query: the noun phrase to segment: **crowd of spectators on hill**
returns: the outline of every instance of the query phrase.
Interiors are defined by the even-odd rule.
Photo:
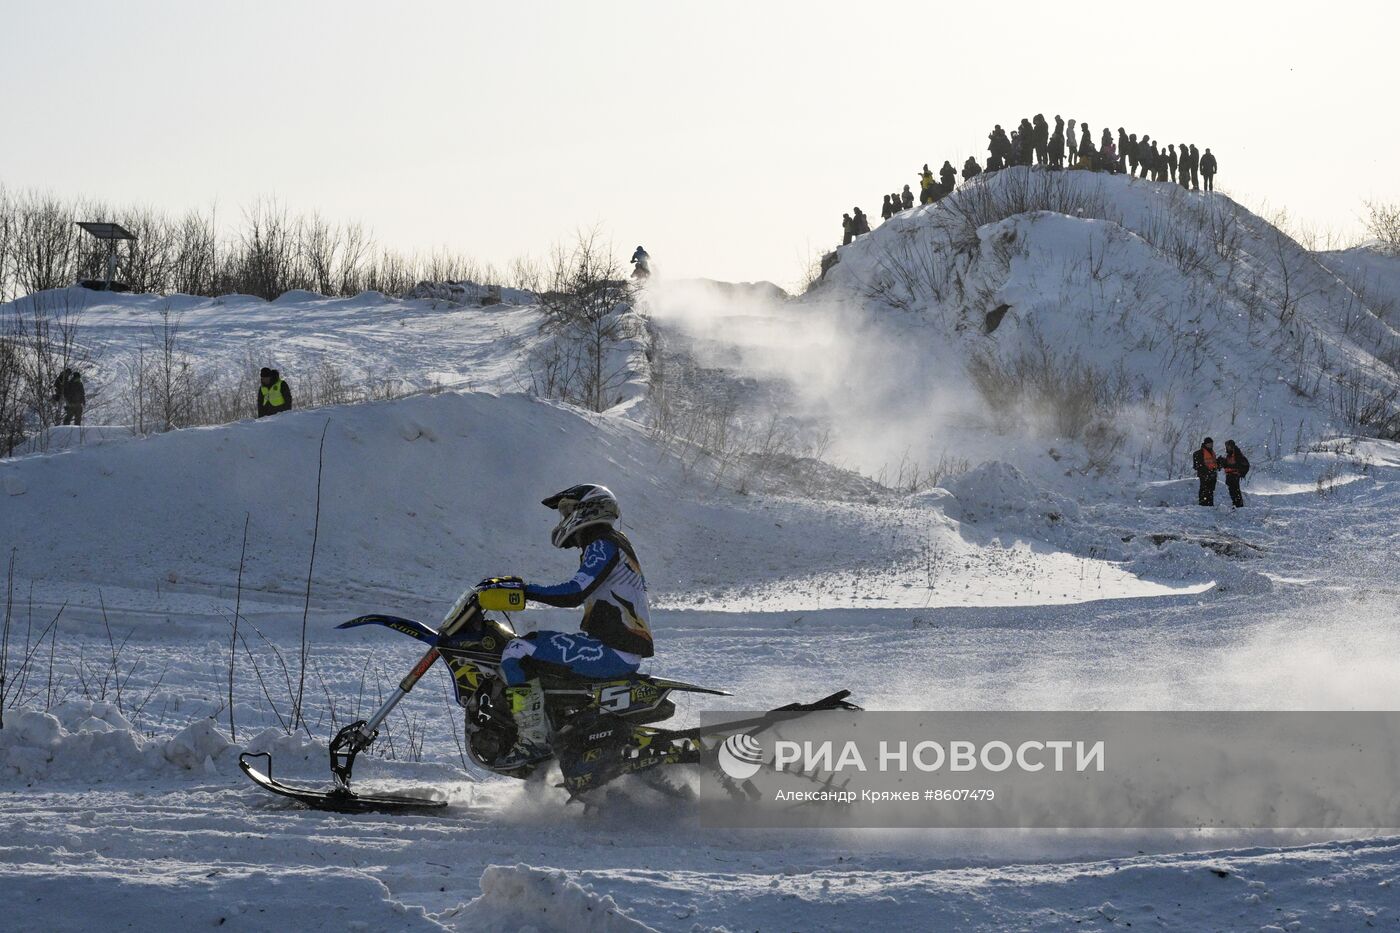
[[[1115,133],[1105,126],[1096,145],[1090,125],[1055,115],[1053,127],[1041,113],[1024,119],[1008,134],[999,123],[988,135],[988,155],[985,167],[970,155],[962,165],[960,174],[964,183],[977,176],[1019,166],[1050,170],[1078,170],[1125,174],[1130,177],[1178,185],[1192,191],[1213,191],[1219,162],[1208,147],[1202,151],[1193,143],[1165,143],[1146,134],[1128,133],[1120,126]],[[920,206],[935,203],[955,191],[959,172],[949,160],[935,172],[926,162],[918,174]],[[901,191],[884,195],[881,211],[882,221],[914,207],[915,195],[907,183]],[[871,230],[868,219],[858,206],[843,217],[843,245]]]

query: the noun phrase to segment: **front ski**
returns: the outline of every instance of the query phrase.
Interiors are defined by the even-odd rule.
[[[329,791],[286,784],[271,777],[271,756],[267,753],[245,753],[239,757],[240,768],[254,783],[268,791],[297,801],[314,809],[345,813],[379,812],[428,813],[440,811],[448,805],[446,799],[387,794],[362,794],[338,787]],[[266,759],[265,771],[253,766],[248,759]]]

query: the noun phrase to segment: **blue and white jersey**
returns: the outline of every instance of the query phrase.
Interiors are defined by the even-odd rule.
[[[649,623],[649,606],[645,579],[634,551],[626,536],[614,529],[602,527],[590,538],[585,531],[586,542],[582,548],[578,572],[568,581],[553,586],[525,585],[526,599],[553,606],[571,608],[583,605],[584,611],[581,629],[616,650],[648,658],[653,654],[653,641]]]

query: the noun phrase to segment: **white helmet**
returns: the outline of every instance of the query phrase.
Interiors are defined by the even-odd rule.
[[[620,518],[620,507],[617,499],[607,487],[595,484],[580,484],[555,494],[543,500],[542,504],[549,508],[558,510],[562,516],[551,534],[551,541],[555,547],[564,548],[577,545],[573,539],[580,530],[595,525],[611,525]]]

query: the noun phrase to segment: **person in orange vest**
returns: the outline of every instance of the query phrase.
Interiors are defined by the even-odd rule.
[[[1250,466],[1247,458],[1233,440],[1226,440],[1225,456],[1220,460],[1226,476],[1226,483],[1234,508],[1241,508],[1245,505],[1240,486],[1241,480],[1246,476]]]
[[[1214,494],[1217,482],[1217,475],[1220,468],[1213,447],[1213,439],[1206,436],[1201,447],[1193,453],[1193,467],[1199,479],[1198,505],[1214,507]]]

